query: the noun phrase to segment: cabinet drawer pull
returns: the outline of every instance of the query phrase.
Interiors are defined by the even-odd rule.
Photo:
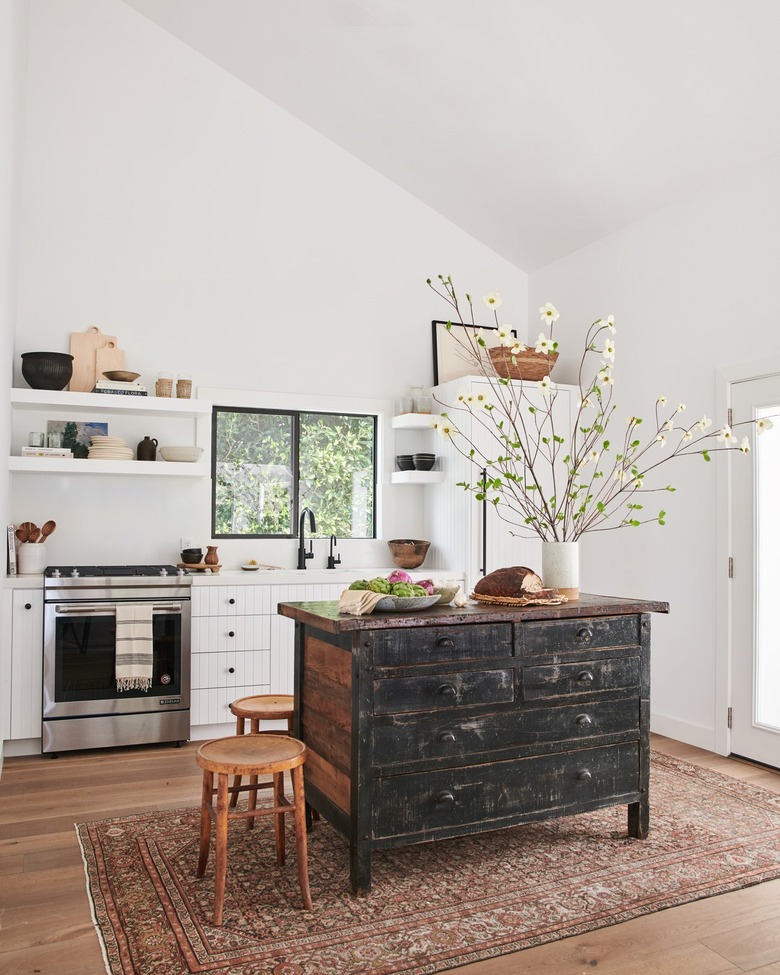
[[[229,667],[228,669],[228,673],[232,674],[235,673],[235,668],[233,667]]]
[[[228,599],[229,604],[231,605],[235,604],[236,600],[232,597]]]
[[[590,727],[593,723],[592,718],[587,714],[582,714],[575,716],[575,722],[578,726],[583,727]]]
[[[577,631],[577,639],[583,642],[590,642],[593,637],[593,630],[589,627],[584,627]]]
[[[590,682],[594,682],[594,675],[589,671],[582,671],[577,675],[576,680],[583,683]]]
[[[454,685],[448,683],[440,685],[437,691],[438,694],[444,697],[454,699],[457,695],[457,691]]]
[[[32,607],[30,603],[25,603],[24,607],[26,610],[30,610]]]
[[[235,632],[231,630],[232,631],[228,631],[228,636],[232,638],[233,637],[235,636]]]
[[[446,731],[439,734],[438,739],[441,742],[453,742],[456,740],[456,736],[450,731]]]
[[[435,641],[435,646],[441,648],[451,648],[455,646],[455,643],[453,639],[449,637],[441,637]]]
[[[441,792],[434,797],[434,800],[437,805],[454,805],[456,801],[453,792],[446,790]]]
[[[592,778],[592,773],[586,768],[578,771],[576,778],[580,781],[590,781]]]

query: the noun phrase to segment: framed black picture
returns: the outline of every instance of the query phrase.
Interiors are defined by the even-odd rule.
[[[477,365],[448,331],[449,322],[434,320],[432,324],[433,364],[433,386],[477,372]],[[478,326],[488,348],[499,345],[498,328],[494,326]],[[490,372],[490,361],[486,348],[480,348],[489,374]],[[470,328],[474,326],[451,322],[452,333],[457,329]],[[516,330],[512,329],[510,334],[517,339]]]

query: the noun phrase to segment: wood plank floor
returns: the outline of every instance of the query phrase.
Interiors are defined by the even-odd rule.
[[[73,822],[198,804],[201,778],[194,760],[194,743],[179,749],[167,746],[75,753],[56,759],[37,757],[6,759],[0,783],[0,971],[5,975],[99,975],[105,970],[90,914],[81,859]],[[459,975],[581,975],[598,971],[607,975],[780,975],[780,880],[657,913],[598,931],[457,969]],[[780,793],[780,773],[716,755],[657,736],[652,747]]]

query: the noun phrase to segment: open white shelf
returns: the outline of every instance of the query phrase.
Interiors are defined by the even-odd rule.
[[[117,411],[147,415],[193,417],[210,415],[212,411],[212,403],[196,399],[163,398],[152,396],[140,396],[28,389],[22,388],[11,388],[10,393],[10,404],[18,409],[44,410],[61,409],[85,409],[98,413]]]
[[[11,456],[8,461],[8,472],[23,474],[72,474],[202,478],[210,476],[210,419],[213,403],[204,400],[167,398],[161,397],[12,388],[9,397],[10,406],[19,416],[28,411],[64,414],[67,419],[76,419],[76,414],[87,415],[90,420],[96,420],[103,416],[149,418],[156,417],[176,421],[176,428],[186,429],[181,438],[182,443],[196,443],[204,449],[201,459],[195,463],[151,462],[132,460],[104,460],[51,457]]]
[[[437,414],[427,413],[428,414],[410,413],[393,416],[391,419],[391,426],[395,429],[415,429],[419,430],[426,429],[432,429],[433,421],[437,418]]]
[[[392,483],[405,484],[429,484],[442,482],[444,479],[444,472],[440,471],[422,471],[413,470],[409,471],[398,471],[392,472],[391,477]]]
[[[210,475],[209,464],[204,460],[194,463],[180,463],[159,461],[151,462],[131,460],[99,460],[46,457],[21,457],[15,456],[8,459],[8,471],[19,473],[36,473],[81,474],[94,475],[117,474],[138,476],[199,477],[206,477]]]

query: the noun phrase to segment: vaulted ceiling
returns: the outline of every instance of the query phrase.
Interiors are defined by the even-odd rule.
[[[531,271],[780,150],[780,3],[773,0],[462,0],[124,0],[130,6],[381,173],[519,267]]]

